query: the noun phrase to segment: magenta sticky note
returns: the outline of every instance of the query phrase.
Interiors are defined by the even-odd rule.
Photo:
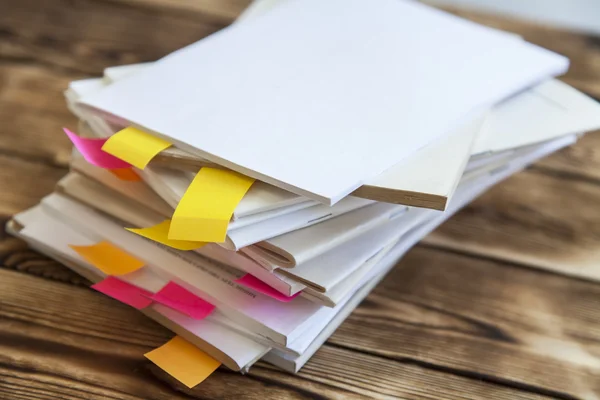
[[[107,139],[87,138],[83,138],[71,131],[65,128],[62,128],[77,149],[89,163],[102,168],[109,169],[115,169],[130,168],[131,165],[108,153],[103,151],[101,148]]]
[[[192,318],[200,320],[205,318],[214,310],[215,306],[204,300],[196,295],[173,282],[170,282],[150,298],[156,302],[178,311]]]
[[[110,276],[102,281],[92,286],[93,289],[131,306],[137,309],[142,309],[152,304],[151,298],[153,293],[145,290],[126,282],[112,276]]]
[[[247,274],[242,277],[236,280],[236,282],[242,285],[282,302],[289,302],[301,294],[299,292],[291,296],[287,296],[273,288],[257,278],[250,274]]]

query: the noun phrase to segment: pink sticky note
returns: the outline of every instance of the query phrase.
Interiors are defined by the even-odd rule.
[[[282,302],[289,302],[301,294],[299,292],[291,296],[287,296],[273,288],[257,278],[250,274],[247,274],[242,277],[236,280],[236,282],[242,285],[275,299]]]
[[[77,149],[88,162],[96,166],[107,169],[115,169],[130,168],[131,165],[106,152],[101,149],[107,139],[83,138],[71,131],[65,128],[62,128]]]
[[[187,290],[173,282],[170,282],[150,298],[156,302],[178,311],[195,319],[201,320],[206,317],[214,310],[215,306],[204,300]]]
[[[152,304],[151,298],[153,293],[137,287],[112,276],[108,276],[106,279],[92,286],[92,288],[113,298],[131,306],[137,309],[142,309]]]

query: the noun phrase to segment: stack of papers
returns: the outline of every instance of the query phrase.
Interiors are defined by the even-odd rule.
[[[508,34],[478,25],[412,1],[381,0],[374,4],[366,0],[284,0],[256,2],[231,26],[153,63],[106,68],[104,77],[72,82],[66,93],[67,105],[81,121],[77,129],[64,130],[75,146],[70,173],[35,207],[15,216],[7,225],[10,232],[94,282],[93,288],[148,315],[174,332],[175,338],[145,356],[189,387],[199,384],[220,365],[244,373],[260,359],[296,373],[411,246],[484,191],[538,159],[574,143],[580,134],[600,128],[600,105],[555,78],[569,68],[567,59]]]

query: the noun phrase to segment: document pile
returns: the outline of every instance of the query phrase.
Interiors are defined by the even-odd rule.
[[[289,0],[254,4],[235,24],[153,63],[108,68],[103,78],[72,82],[66,93],[68,106],[81,119],[79,127],[64,130],[75,146],[70,172],[39,205],[14,217],[7,226],[12,233],[91,280],[96,290],[136,308],[173,331],[175,338],[145,356],[189,387],[198,384],[220,365],[244,373],[260,359],[296,373],[408,249],[450,216],[488,188],[536,160],[573,143],[584,132],[600,128],[600,105],[555,78],[569,68],[567,59],[514,36],[478,25],[410,0]]]

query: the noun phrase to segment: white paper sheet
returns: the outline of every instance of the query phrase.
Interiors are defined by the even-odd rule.
[[[559,80],[549,80],[498,105],[490,115],[488,123],[476,141],[472,153],[477,154],[502,151],[512,148],[524,146],[552,139],[563,135],[586,132],[600,128],[600,103],[594,100]]]
[[[364,207],[307,228],[297,230],[267,240],[247,249],[247,253],[252,257],[259,256],[270,260],[275,265],[290,268],[296,265],[300,265],[349,240],[360,235],[370,229],[394,218],[398,218],[408,207],[383,203],[375,203]],[[273,251],[282,255],[290,262],[282,263],[278,262],[281,257],[269,258]]]
[[[223,244],[226,248],[238,250],[242,248],[273,237],[322,222],[339,215],[355,210],[373,203],[373,201],[351,197],[349,197],[332,206],[319,205],[303,209],[292,213],[269,219],[247,226],[237,229],[228,232],[227,241]]]
[[[366,0],[302,0],[280,5],[259,18],[234,25],[164,58],[144,70],[83,99],[82,103],[119,117],[152,132],[169,137],[184,149],[258,179],[328,204],[333,204],[362,184],[444,134],[477,107],[492,104],[544,78],[564,72],[569,64],[565,58],[527,43],[412,1],[379,0],[376,7]]]
[[[403,218],[398,218],[352,239],[315,258],[310,260],[291,269],[281,269],[282,272],[301,279],[303,283],[310,284],[324,291],[330,290],[359,268],[383,248],[396,240],[402,233],[406,225]]]

